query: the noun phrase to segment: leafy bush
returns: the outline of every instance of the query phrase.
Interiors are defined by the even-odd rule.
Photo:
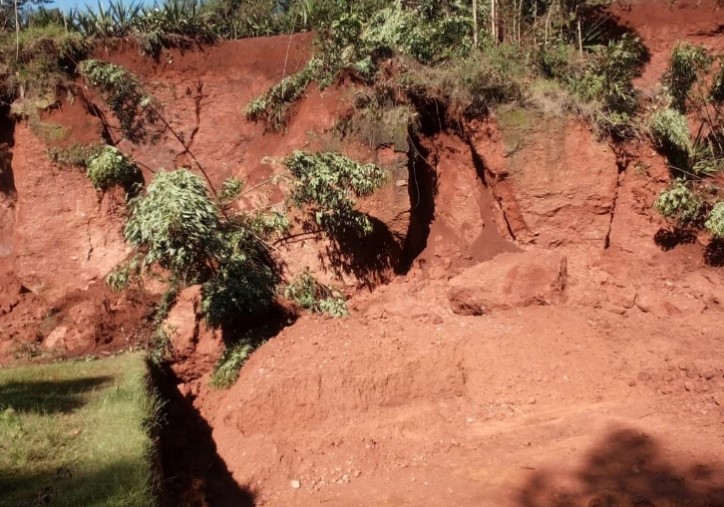
[[[666,218],[672,219],[682,226],[692,224],[700,220],[705,209],[704,203],[692,190],[689,183],[682,179],[675,179],[671,184],[669,188],[661,193],[654,204],[656,211]]]
[[[571,85],[576,94],[585,101],[599,103],[601,109],[596,118],[597,124],[604,132],[620,137],[630,137],[633,133],[632,119],[638,107],[637,95],[632,80],[639,72],[645,60],[645,48],[639,39],[626,34],[618,40],[609,42],[606,46],[598,49],[581,75],[573,78]]]
[[[83,61],[80,65],[80,72],[90,85],[98,89],[110,108],[118,119],[123,133],[131,142],[139,142],[145,140],[148,134],[146,128],[147,124],[153,124],[157,118],[153,98],[144,92],[143,88],[138,78],[121,66],[106,62],[91,59]]]
[[[140,172],[134,162],[115,147],[109,146],[105,146],[100,152],[90,158],[88,162],[87,174],[96,189],[104,191],[113,186],[117,185],[129,190],[133,184],[137,182],[140,176]]]
[[[118,292],[129,286],[132,280],[140,274],[141,267],[138,258],[134,256],[132,259],[117,266],[107,275],[106,282],[114,292]]]
[[[308,85],[313,80],[316,60],[311,60],[302,70],[285,78],[279,83],[271,88],[261,96],[251,101],[246,108],[246,116],[250,121],[263,121],[269,130],[278,131],[284,124],[288,107],[302,96]]]
[[[149,265],[157,262],[163,267],[170,269],[183,280],[192,279],[209,269],[209,260],[217,257],[221,247],[218,233],[220,225],[217,209],[206,194],[206,186],[201,178],[185,168],[170,172],[160,171],[149,186],[145,195],[134,198],[129,204],[131,214],[125,228],[125,239],[144,253],[144,265]]]
[[[716,239],[724,238],[724,201],[721,201],[715,204],[710,213],[708,218],[705,223],[705,227],[712,235]]]
[[[174,277],[184,283],[195,282],[202,283],[202,311],[210,325],[218,326],[237,318],[263,311],[272,303],[278,278],[275,264],[263,242],[263,233],[270,230],[257,222],[263,221],[256,215],[220,218],[220,208],[208,197],[203,179],[186,169],[179,169],[172,172],[159,172],[145,194],[130,201],[131,214],[125,228],[125,239],[141,251],[143,257],[142,266],[158,263],[171,271]]]
[[[236,178],[229,178],[223,182],[222,187],[219,193],[218,198],[221,205],[224,206],[232,202],[240,196],[244,188],[244,183]]]
[[[673,99],[672,105],[681,112],[686,112],[686,103],[692,86],[696,83],[698,74],[702,72],[706,72],[711,65],[712,60],[705,48],[687,43],[678,42],[673,49],[668,69],[666,74],[664,80]]]
[[[217,327],[239,318],[263,312],[270,307],[274,299],[278,276],[273,261],[259,238],[246,228],[239,228],[223,234],[221,248],[215,255],[219,260],[214,273],[202,287],[202,301],[201,308],[209,325]]]
[[[223,389],[231,387],[237,380],[242,367],[250,355],[256,348],[253,344],[245,341],[241,341],[235,345],[226,349],[214,368],[211,378],[211,385],[218,389]]]
[[[323,313],[335,317],[343,317],[348,315],[345,299],[342,294],[319,282],[315,279],[307,268],[294,280],[284,289],[284,296],[298,305],[303,308],[318,313]]]
[[[651,118],[650,130],[655,141],[659,147],[680,152],[688,155],[691,152],[692,148],[688,123],[686,117],[678,111],[670,108],[658,110]]]
[[[337,153],[330,152],[314,153],[296,151],[284,161],[294,179],[290,199],[295,206],[307,209],[312,213],[315,222],[326,231],[332,233],[353,233],[363,236],[372,232],[372,224],[367,215],[357,210],[353,196],[360,197],[368,196],[383,185],[388,175],[385,170],[373,164],[361,164]]]

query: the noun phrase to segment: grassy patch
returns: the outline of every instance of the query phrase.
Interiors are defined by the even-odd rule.
[[[149,425],[153,421],[158,405],[148,389],[146,362],[142,354],[130,354],[110,359],[14,368],[0,371],[0,483],[2,487],[0,507],[45,504],[56,506],[154,506],[152,458],[152,441],[149,435]]]

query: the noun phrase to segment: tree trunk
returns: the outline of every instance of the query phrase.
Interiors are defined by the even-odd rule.
[[[497,42],[497,31],[496,8],[496,0],[491,0],[491,36],[493,40]]]
[[[477,0],[472,0],[473,18],[473,30],[474,28],[473,38],[474,46],[478,48],[478,27],[477,4]]]

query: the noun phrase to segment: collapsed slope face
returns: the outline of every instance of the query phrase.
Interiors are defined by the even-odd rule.
[[[645,147],[624,164],[583,126],[568,121],[564,147],[572,160],[557,158],[541,129],[527,128],[528,141],[511,156],[497,156],[506,146],[502,139],[517,133],[493,123],[475,127],[470,146],[448,134],[421,141],[428,146],[428,167],[437,182],[427,244],[407,276],[351,301],[352,317],[343,322],[305,316],[254,354],[229,393],[207,393],[202,383],[195,404],[212,425],[217,449],[237,482],[256,490],[263,505],[359,505],[361,498],[380,505],[528,506],[661,504],[722,505],[724,501],[721,425],[724,370],[716,357],[724,352],[719,327],[724,301],[721,271],[700,266],[702,247],[696,244],[663,253],[653,241],[661,222],[652,212],[657,178],[639,174],[637,162],[648,163],[653,177],[663,163]],[[475,259],[480,237],[489,226],[510,251]],[[542,181],[556,191],[543,192]]]
[[[597,141],[586,126],[567,118],[526,119],[515,115],[465,126],[470,136],[465,141],[445,132],[420,140],[418,148],[426,162],[412,165],[428,200],[413,209],[413,232],[425,238],[407,276],[351,301],[352,318],[340,322],[305,316],[254,354],[229,393],[201,393],[194,402],[211,424],[218,450],[237,482],[259,491],[259,504],[276,505],[373,505],[446,505],[539,507],[625,505],[724,505],[724,442],[722,432],[724,370],[718,358],[724,351],[720,328],[724,300],[722,271],[702,264],[702,245],[694,243],[663,251],[653,238],[665,224],[651,209],[657,194],[669,178],[664,160],[645,144],[616,147]],[[673,15],[646,17],[644,30],[668,35],[663,56],[652,46],[652,65],[665,60],[674,42],[721,13],[703,1]],[[714,31],[700,39],[715,48],[723,39]],[[643,17],[650,2],[631,6]]]
[[[144,180],[150,183],[156,171],[200,164],[216,189],[230,176],[244,181],[247,188],[259,187],[238,202],[239,208],[249,210],[284,204],[284,187],[267,183],[273,175],[283,173],[282,160],[296,149],[343,151],[358,159],[377,162],[387,168],[391,176],[379,193],[360,204],[373,218],[376,228],[367,246],[351,245],[334,248],[324,238],[303,235],[275,247],[293,275],[308,266],[326,283],[372,287],[389,279],[402,264],[404,246],[410,220],[406,154],[387,149],[377,150],[359,143],[342,143],[329,132],[349,108],[353,89],[332,88],[323,92],[311,86],[304,100],[297,104],[283,133],[266,133],[264,126],[247,121],[243,112],[247,104],[282,79],[303,67],[310,56],[311,34],[290,36],[228,42],[188,52],[172,51],[158,62],[139,55],[136,46],[121,44],[111,49],[98,49],[95,57],[123,65],[139,76],[145,88],[158,100],[165,125],[150,127],[162,133],[159,142],[136,144],[120,140],[119,147],[132,156],[142,168]],[[118,299],[105,288],[105,276],[132,253],[122,236],[126,208],[122,192],[97,192],[80,169],[62,167],[50,161],[47,149],[121,139],[119,125],[98,95],[87,89],[71,100],[60,100],[58,108],[43,114],[40,123],[43,129],[11,119],[7,110],[3,117],[0,185],[0,294],[6,355],[21,342],[36,344],[47,339],[56,327],[73,327],[77,324],[54,319],[40,328],[26,315],[63,315],[67,300],[87,291],[92,300],[100,291],[109,302]],[[128,340],[128,334],[96,338],[123,346]],[[75,350],[90,350],[97,342],[78,347],[81,338],[66,341],[76,343]],[[12,315],[10,311],[26,299],[28,303]],[[100,307],[94,318],[101,322],[105,311]],[[145,311],[132,302],[133,313]],[[56,346],[67,349],[64,341],[53,341]],[[53,136],[43,135],[46,126],[52,130]]]

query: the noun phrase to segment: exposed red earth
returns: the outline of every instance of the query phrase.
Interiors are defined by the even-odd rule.
[[[596,140],[589,128],[573,118],[534,117],[514,124],[497,116],[464,125],[465,134],[424,129],[410,154],[353,145],[334,146],[328,131],[349,109],[354,86],[344,83],[323,92],[312,86],[296,107],[286,131],[275,135],[244,119],[244,105],[305,62],[311,48],[309,35],[228,42],[184,53],[176,51],[154,63],[137,55],[135,47],[115,48],[103,56],[135,71],[164,106],[165,117],[187,140],[215,183],[236,175],[253,187],[280,169],[273,161],[300,147],[335,148],[384,165],[393,173],[387,186],[363,206],[385,226],[373,243],[358,246],[364,260],[355,266],[318,260],[325,243],[310,237],[278,245],[291,273],[307,267],[346,290],[352,316],[339,320],[304,314],[254,353],[229,391],[210,388],[209,375],[224,346],[222,332],[208,329],[199,317],[197,287],[184,290],[168,318],[176,357],[161,388],[172,400],[174,423],[162,444],[163,465],[172,471],[170,505],[379,506],[604,507],[724,506],[724,271],[705,262],[706,237],[667,244],[666,225],[651,206],[670,176],[663,160],[647,143],[616,146]],[[148,314],[161,289],[111,293],[102,278],[130,253],[122,238],[123,198],[110,193],[100,197],[81,172],[55,167],[46,157],[45,146],[23,123],[3,127],[0,188],[0,361],[27,360],[27,351],[74,355],[121,349],[148,337]],[[611,9],[624,25],[640,34],[652,57],[637,84],[645,93],[654,93],[675,40],[686,39],[724,51],[724,10],[711,1],[631,2]],[[169,136],[156,146],[125,147],[144,166],[169,168],[187,162],[188,152]],[[77,101],[50,113],[48,120],[65,125],[75,138],[100,139],[100,125]],[[281,190],[266,187],[240,205],[250,207],[282,199]]]

